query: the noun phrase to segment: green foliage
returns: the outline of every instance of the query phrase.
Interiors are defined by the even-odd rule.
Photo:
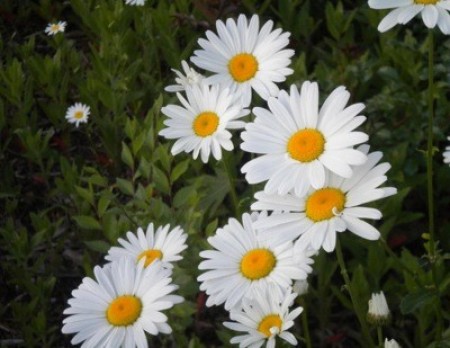
[[[226,313],[216,308],[206,308],[197,284],[199,252],[209,247],[205,239],[230,218],[249,210],[255,189],[247,185],[239,169],[245,162],[236,139],[234,152],[225,157],[233,173],[238,202],[233,202],[230,183],[222,164],[212,160],[206,165],[184,153],[175,157],[170,154],[171,143],[157,136],[163,125],[161,107],[175,98],[162,91],[173,80],[172,68],[179,68],[181,60],[189,58],[206,29],[212,29],[216,18],[256,13],[291,33],[291,46],[296,52],[292,64],[294,72],[285,85],[310,79],[318,80],[324,96],[340,85],[346,85],[352,94],[352,102],[365,102],[367,119],[362,129],[370,135],[371,150],[383,151],[385,160],[391,163],[390,182],[400,193],[377,205],[383,212],[383,219],[376,224],[384,237],[378,244],[343,235],[342,241],[353,288],[365,307],[372,291],[385,291],[392,313],[392,321],[386,332],[407,347],[445,347],[450,345],[450,330],[442,331],[442,342],[436,342],[437,330],[446,329],[436,324],[435,311],[441,311],[446,325],[450,317],[449,237],[450,169],[443,165],[439,151],[434,158],[437,235],[440,242],[436,260],[430,260],[422,246],[427,233],[425,160],[426,132],[427,41],[424,27],[417,22],[381,35],[375,30],[382,14],[368,8],[367,1],[253,0],[234,1],[224,7],[213,1],[177,1],[148,0],[144,7],[127,6],[122,0],[28,1],[0,2],[0,134],[1,179],[0,184],[0,257],[2,265],[0,323],[0,346],[8,339],[27,347],[68,346],[70,338],[61,334],[63,312],[71,293],[85,275],[91,275],[93,266],[104,263],[104,253],[124,234],[148,223],[181,225],[188,234],[189,249],[184,252],[184,260],[175,267],[174,280],[186,302],[174,308],[168,315],[175,334],[151,339],[154,346],[202,347],[227,346],[232,334],[220,323],[227,319]],[[360,330],[334,256],[322,252],[317,256],[305,303],[314,346],[361,346]],[[434,133],[436,149],[443,149],[448,133],[450,41],[437,32],[435,101],[437,107]],[[64,119],[65,112],[74,102],[83,102],[91,107],[90,121],[76,129]],[[42,31],[51,20],[68,20],[67,32],[49,38]],[[431,263],[436,265],[437,288],[433,286]],[[304,334],[296,328],[298,338]]]

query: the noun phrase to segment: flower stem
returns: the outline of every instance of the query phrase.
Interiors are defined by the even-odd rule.
[[[229,183],[229,193],[230,195],[234,213],[237,218],[239,217],[239,203],[236,192],[235,187],[235,179],[232,171],[230,166],[228,162],[228,157],[225,153],[222,159],[223,166],[227,175]]]
[[[382,331],[382,327],[379,325],[378,324],[377,328],[378,344],[380,348],[383,348],[384,346],[383,335]]]
[[[306,347],[308,348],[312,348],[311,336],[310,335],[308,322],[308,318],[307,305],[303,298],[299,300],[300,305],[303,307],[303,312],[301,313],[302,321],[302,326],[306,343]]]
[[[365,320],[364,315],[362,311],[363,309],[360,303],[358,297],[354,293],[351,287],[351,283],[350,279],[344,260],[340,242],[339,238],[337,238],[336,245],[336,252],[337,258],[341,271],[343,277],[352,302],[353,306],[361,327],[363,335],[365,336],[367,343],[369,347],[374,347],[374,343],[370,334],[368,326]]]

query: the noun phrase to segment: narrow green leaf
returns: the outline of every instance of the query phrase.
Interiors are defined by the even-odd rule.
[[[74,216],[73,218],[81,228],[86,229],[101,230],[101,226],[97,220],[90,216],[82,215],[80,216]]]

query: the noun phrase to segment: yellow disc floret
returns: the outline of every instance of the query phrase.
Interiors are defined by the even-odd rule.
[[[139,317],[141,313],[142,309],[142,303],[140,299],[132,295],[125,295],[115,298],[110,304],[106,312],[106,317],[109,323],[114,326],[125,326],[132,325]]]
[[[231,58],[228,64],[228,69],[233,79],[237,82],[241,83],[249,80],[253,78],[256,74],[258,70],[258,62],[255,57],[251,54],[246,53],[238,54]]]
[[[196,135],[201,137],[205,137],[209,136],[214,133],[217,129],[219,124],[219,118],[216,113],[212,112],[201,112],[194,120],[193,125],[193,129]]]
[[[74,118],[78,119],[82,119],[84,115],[84,112],[82,111],[76,111],[74,114]]]
[[[264,317],[261,321],[258,326],[258,331],[260,332],[267,337],[273,336],[272,335],[270,331],[270,329],[274,327],[278,328],[279,331],[281,331],[282,321],[279,315],[277,314],[272,314]]]
[[[146,267],[151,264],[154,260],[159,259],[161,260],[163,256],[163,252],[162,254],[161,250],[155,249],[148,249],[139,254],[137,259],[138,261],[142,258],[145,257],[145,262],[144,267]]]
[[[413,1],[417,4],[430,5],[434,5],[441,0],[415,0]]]
[[[240,268],[241,272],[246,278],[251,280],[255,280],[266,277],[271,273],[274,268],[276,264],[276,259],[274,255],[270,250],[266,249],[254,249],[247,252],[243,257],[240,264]]]
[[[292,135],[289,140],[287,146],[287,151],[292,158],[301,162],[310,162],[318,158],[324,151],[325,144],[325,140],[321,132],[315,129],[306,128],[299,131]]]
[[[334,188],[324,188],[316,191],[309,196],[306,201],[306,216],[315,222],[317,222],[330,219],[335,216],[335,213],[343,210],[345,204],[346,198],[344,193],[340,189]]]

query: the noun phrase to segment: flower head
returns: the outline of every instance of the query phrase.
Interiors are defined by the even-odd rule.
[[[379,293],[373,293],[368,303],[368,307],[369,307],[368,311],[367,318],[369,322],[375,325],[383,325],[387,323],[390,318],[390,313],[388,305],[383,291]]]
[[[76,127],[78,127],[80,123],[87,123],[89,114],[90,114],[90,107],[84,104],[80,103],[75,103],[75,104],[68,108],[65,117],[68,121],[70,123],[75,123]]]
[[[154,335],[161,333],[170,334],[171,329],[167,322],[167,317],[161,311],[169,308],[183,300],[180,296],[169,294],[178,288],[171,283],[170,270],[163,268],[161,263],[154,263],[145,269],[143,260],[137,264],[130,259],[124,258],[102,267],[96,266],[94,269],[95,279],[87,277],[83,279],[82,284],[71,293],[73,297],[68,301],[69,306],[63,313],[69,316],[63,320],[62,332],[66,334],[76,333],[71,342],[75,345],[84,341],[83,346],[88,347],[104,347],[114,343],[115,346],[137,347],[148,347],[144,331]]]
[[[206,32],[207,40],[201,38],[198,42],[202,49],[195,51],[191,61],[200,68],[215,73],[206,79],[206,83],[213,84],[218,83],[231,89],[235,93],[243,97],[244,106],[248,106],[251,101],[251,90],[253,89],[264,99],[278,94],[279,90],[276,83],[285,81],[287,75],[292,74],[293,70],[289,68],[294,51],[289,49],[284,49],[289,43],[289,32],[282,33],[281,29],[272,30],[273,22],[268,20],[260,30],[258,15],[253,15],[249,23],[244,15],[239,15],[237,22],[230,18],[225,23],[220,20],[216,21],[217,35],[210,31]]]
[[[144,5],[146,0],[125,0],[125,3],[129,5],[138,6],[142,6]]]
[[[220,89],[219,86],[201,85],[186,86],[187,101],[180,93],[176,93],[183,106],[169,105],[162,108],[161,112],[170,118],[163,122],[168,127],[161,130],[159,134],[169,139],[177,139],[171,150],[172,154],[175,155],[183,151],[188,153],[192,152],[195,160],[200,153],[202,161],[206,164],[211,153],[219,161],[222,157],[222,148],[228,151],[233,150],[233,145],[229,129],[234,129],[241,128],[246,124],[238,119],[248,114],[248,110],[242,108],[242,104],[233,101],[233,96],[228,89]]]
[[[48,24],[45,30],[45,33],[50,36],[52,35],[56,35],[57,33],[64,32],[67,25],[67,22],[63,21],[58,21],[60,22],[50,23]]]
[[[278,336],[293,345],[297,345],[297,339],[290,333],[286,331],[294,325],[294,319],[303,312],[303,307],[298,307],[291,311],[289,309],[297,295],[296,293],[292,293],[290,288],[281,293],[270,286],[266,286],[256,290],[253,297],[244,299],[242,309],[235,308],[230,311],[230,318],[235,322],[225,322],[224,324],[227,328],[244,333],[231,339],[231,344],[239,344],[240,347],[260,347],[265,343],[267,348],[275,347],[275,338]]]
[[[327,170],[344,178],[350,178],[354,172],[351,166],[363,164],[367,159],[366,155],[352,146],[368,141],[367,133],[353,131],[366,120],[366,116],[357,116],[364,108],[364,104],[356,104],[345,107],[350,97],[350,93],[343,87],[336,88],[327,99],[319,110],[319,95],[317,83],[306,82],[302,85],[300,94],[296,86],[292,85],[289,94],[282,90],[277,98],[270,98],[268,102],[269,110],[257,107],[252,110],[256,117],[253,123],[248,123],[245,130],[241,135],[243,142],[240,147],[245,151],[263,155],[246,163],[242,168],[242,172],[246,174],[247,181],[252,184],[267,181],[264,191],[268,194],[276,193],[283,195],[293,189],[297,196],[302,196],[306,194],[311,185],[316,189],[324,187]]]
[[[165,91],[170,92],[180,92],[185,90],[187,86],[197,85],[203,82],[204,76],[197,72],[192,68],[183,60],[181,63],[183,68],[184,74],[178,70],[172,69],[172,70],[177,76],[175,79],[176,85],[170,85],[165,87]]]
[[[187,236],[179,226],[170,231],[170,225],[166,225],[162,227],[158,227],[155,233],[153,223],[150,223],[147,228],[146,233],[144,233],[143,229],[139,227],[136,234],[129,232],[127,234],[127,240],[121,239],[117,240],[123,247],[112,247],[105,258],[110,261],[118,260],[123,257],[128,257],[138,263],[141,259],[145,260],[144,266],[147,267],[156,260],[160,260],[165,268],[173,268],[172,262],[182,259],[180,253],[188,247],[185,243]]]
[[[324,187],[319,189],[310,188],[307,194],[301,197],[292,192],[285,195],[269,195],[264,192],[257,192],[254,197],[258,200],[250,207],[254,210],[273,211],[271,215],[254,223],[254,227],[260,230],[261,238],[275,238],[285,240],[292,240],[300,236],[295,246],[302,249],[309,245],[316,250],[322,248],[328,252],[334,251],[337,232],[348,230],[361,237],[370,240],[375,240],[379,238],[380,234],[376,228],[361,219],[379,219],[383,216],[380,211],[374,208],[361,206],[362,205],[394,194],[398,191],[392,187],[379,187],[388,179],[384,174],[391,168],[388,163],[377,164],[382,156],[381,152],[369,153],[367,162],[363,165],[356,167],[351,178],[345,179],[332,173],[326,177]],[[357,149],[367,155],[369,149],[368,145],[362,145]]]
[[[444,152],[443,153],[444,161],[443,159],[444,163],[445,163],[450,165],[450,145],[446,147]],[[446,138],[450,141],[450,137]]]
[[[389,340],[387,338],[385,339],[384,348],[401,348],[401,347],[397,342],[395,339]]]
[[[209,294],[206,306],[219,305],[225,302],[225,309],[229,310],[235,306],[239,307],[244,296],[250,296],[255,289],[263,287],[270,283],[275,284],[278,289],[282,290],[291,285],[293,280],[300,279],[305,279],[312,270],[310,266],[312,260],[306,255],[300,259],[295,259],[293,252],[293,246],[291,242],[280,243],[276,238],[268,242],[262,242],[258,240],[258,233],[251,225],[260,217],[255,213],[251,216],[245,213],[242,217],[243,222],[242,226],[236,219],[229,219],[228,224],[218,229],[215,236],[208,238],[208,242],[217,250],[201,251],[200,256],[206,259],[200,263],[199,270],[208,270],[197,278],[202,283],[199,289]]]
[[[385,16],[378,26],[378,30],[381,32],[385,32],[392,28],[397,24],[406,24],[414,17],[420,13],[424,24],[429,28],[433,28],[437,25],[444,34],[450,34],[450,14],[447,12],[450,11],[450,0],[369,0],[369,7],[376,9],[394,9]]]

